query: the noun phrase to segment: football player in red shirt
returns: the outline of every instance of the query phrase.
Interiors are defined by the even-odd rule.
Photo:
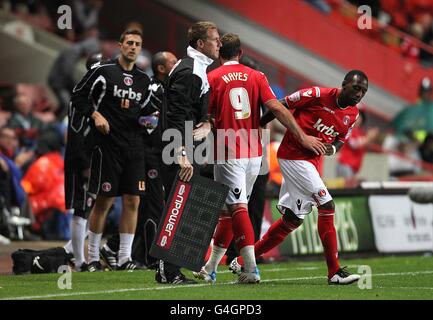
[[[217,266],[233,238],[245,263],[244,268],[239,274],[239,283],[256,283],[260,281],[260,276],[256,264],[254,253],[254,231],[247,211],[249,196],[261,166],[262,148],[259,125],[260,117],[260,104],[266,105],[287,128],[300,148],[317,155],[326,153],[326,148],[318,138],[312,136],[308,136],[302,131],[292,115],[275,97],[264,74],[239,63],[239,59],[242,53],[240,39],[236,34],[226,34],[221,39],[220,58],[221,66],[208,74],[208,78],[211,89],[209,104],[209,112],[214,119],[216,134],[214,153],[215,158],[214,175],[216,180],[230,187],[229,194],[214,235],[214,243],[210,258],[200,272],[193,274],[197,277],[211,283],[215,282]]]
[[[303,222],[304,217],[311,212],[313,204],[318,207],[318,231],[323,246],[328,269],[328,284],[349,284],[358,280],[361,276],[354,274],[349,274],[344,268],[340,268],[338,260],[337,237],[333,221],[335,212],[334,202],[319,174],[317,167],[322,155],[318,155],[306,150],[295,140],[290,132],[286,132],[278,151],[277,156],[284,179],[280,191],[278,209],[282,215],[281,219],[274,222],[267,232],[255,245],[255,255],[258,257],[281,243],[289,233],[298,228]],[[368,89],[368,78],[362,71],[352,70],[345,75],[341,88],[324,88],[314,87],[303,89],[285,97],[283,104],[292,110],[294,117],[306,134],[315,136],[323,140],[326,147],[326,155],[333,155],[340,149],[349,136],[359,113],[356,106],[364,96]],[[242,262],[242,257],[231,261],[231,270],[238,271]],[[273,115],[265,114],[260,121],[261,127],[273,119]]]

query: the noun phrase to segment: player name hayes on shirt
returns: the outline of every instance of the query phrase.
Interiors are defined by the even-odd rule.
[[[248,79],[248,75],[247,73],[239,72],[231,72],[229,73],[221,76],[222,80],[226,83],[228,83],[231,81],[239,80],[240,81],[247,81]]]

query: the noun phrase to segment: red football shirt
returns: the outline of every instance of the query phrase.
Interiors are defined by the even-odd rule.
[[[353,126],[358,116],[358,110],[356,106],[349,106],[345,108],[339,108],[336,101],[340,89],[336,88],[326,88],[312,87],[303,89],[285,97],[285,101],[293,111],[293,115],[300,126],[307,135],[315,136],[321,138],[324,143],[331,143],[336,139],[345,142],[349,136]],[[306,160],[312,163],[317,167],[321,157],[306,149],[296,140],[288,130],[286,132],[277,154],[278,158],[293,160]]]
[[[269,85],[267,78],[263,73],[250,68],[235,61],[230,61],[209,73],[208,78],[211,89],[209,104],[209,113],[215,117],[215,127],[217,130],[215,137],[215,159],[221,160],[257,157],[262,155],[262,148],[259,130],[260,110],[260,105],[276,98]]]

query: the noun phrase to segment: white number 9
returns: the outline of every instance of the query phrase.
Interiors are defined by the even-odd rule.
[[[229,93],[230,100],[232,107],[236,110],[234,114],[235,114],[235,119],[246,119],[250,117],[251,111],[248,93],[246,89],[242,87],[237,87],[239,88],[232,88]]]

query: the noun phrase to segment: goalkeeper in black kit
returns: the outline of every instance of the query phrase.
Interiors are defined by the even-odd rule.
[[[127,30],[121,35],[119,43],[120,49],[120,54],[118,58],[94,66],[77,85],[74,89],[72,103],[77,115],[92,118],[90,122],[96,133],[96,142],[92,152],[90,163],[89,182],[88,192],[95,198],[95,203],[89,218],[89,249],[87,270],[92,272],[103,270],[99,260],[99,249],[106,216],[117,195],[122,197],[122,212],[119,227],[120,240],[118,256],[118,267],[122,270],[131,270],[137,268],[131,258],[131,249],[137,222],[137,215],[140,197],[145,191],[144,152],[143,127],[138,123],[142,111],[147,104],[151,96],[149,89],[150,79],[144,72],[135,66],[135,62],[141,50],[142,36],[140,32],[135,30]]]

